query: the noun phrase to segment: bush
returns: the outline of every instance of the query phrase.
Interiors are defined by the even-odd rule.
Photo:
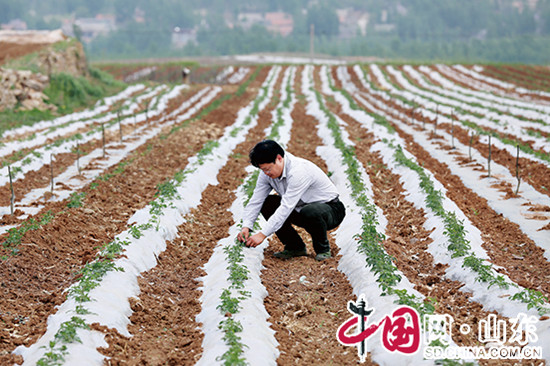
[[[57,106],[60,113],[69,113],[75,108],[84,107],[90,104],[92,100],[101,98],[105,94],[105,90],[100,85],[94,85],[84,77],[75,77],[65,73],[61,73],[57,74],[52,74],[50,78],[50,85],[43,91],[49,98],[51,103],[55,104]]]

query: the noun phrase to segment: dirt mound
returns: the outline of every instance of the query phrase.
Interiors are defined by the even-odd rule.
[[[23,31],[1,30],[0,33],[0,65],[7,61],[7,60],[19,58],[27,54],[39,51],[40,50],[49,45],[68,39],[60,30],[50,31]]]
[[[0,31],[0,84],[2,91],[0,95],[0,110],[13,108],[20,104],[22,109],[29,110],[36,108],[41,110],[54,108],[45,103],[46,96],[41,92],[46,88],[50,74],[63,72],[76,76],[85,76],[88,72],[87,62],[82,44],[75,39],[68,38],[59,30],[54,31]]]

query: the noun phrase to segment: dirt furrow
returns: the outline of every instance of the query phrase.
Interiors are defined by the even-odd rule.
[[[314,260],[314,253],[309,235],[304,230],[299,230],[310,253],[308,257],[300,257],[289,260],[283,260],[273,257],[273,253],[284,249],[281,243],[274,235],[270,240],[263,263],[266,269],[262,271],[262,282],[269,293],[264,302],[270,316],[269,320],[276,332],[275,336],[279,344],[280,355],[277,361],[279,365],[355,364],[358,359],[356,347],[345,347],[339,344],[336,338],[337,328],[350,316],[346,309],[348,300],[355,300],[351,287],[344,274],[337,270],[337,260],[338,250],[333,240],[329,238],[333,258],[320,262]],[[288,151],[298,156],[311,160],[326,172],[327,168],[323,160],[317,155],[315,150],[322,142],[315,132],[317,121],[305,113],[305,101],[300,98],[292,113],[293,123]],[[367,364],[374,364],[369,356]]]
[[[520,151],[519,158],[519,176],[522,182],[526,182],[539,192],[550,197],[550,168],[546,165],[521,156],[525,154]],[[516,176],[516,156],[510,154],[507,150],[498,148],[492,144],[491,149],[491,160],[507,168],[512,176]],[[465,128],[455,123],[453,127],[450,123],[438,123],[437,129],[443,128],[449,135],[453,135],[456,140],[469,147],[471,136],[470,132]],[[482,143],[478,137],[474,137],[471,146],[487,160],[489,156],[489,147],[487,143]],[[433,122],[428,118],[415,114],[415,119],[423,122],[427,125]],[[506,198],[515,197],[515,187],[509,187],[506,191]],[[464,164],[469,163],[469,157],[456,158],[461,159]],[[496,132],[509,139],[513,136]],[[487,131],[495,131],[491,129],[482,128]],[[520,141],[523,143],[531,144],[524,141]]]
[[[109,348],[99,350],[109,358],[106,365],[149,364],[191,365],[198,361],[202,353],[203,334],[195,317],[200,313],[201,305],[198,300],[201,296],[200,283],[197,279],[205,275],[203,267],[208,261],[219,240],[227,236],[228,229],[234,223],[229,209],[236,198],[234,192],[247,174],[245,169],[248,164],[248,153],[255,143],[265,137],[264,130],[271,124],[270,117],[273,104],[268,108],[259,113],[259,123],[248,134],[245,142],[238,145],[227,163],[217,175],[218,185],[209,185],[203,192],[200,205],[187,215],[187,221],[178,228],[179,239],[167,244],[167,248],[159,257],[157,266],[141,275],[138,281],[141,291],[138,299],[132,299],[132,310],[131,323],[128,328],[132,338],[121,336],[116,330],[101,328],[106,333]],[[234,121],[240,107],[236,106],[226,118]],[[276,85],[280,85],[280,79]]]
[[[462,183],[461,179],[452,173],[446,164],[441,163],[433,157],[409,135],[403,132],[399,127],[392,123],[400,137],[406,141],[406,149],[416,157],[418,164],[429,170],[439,182],[443,184],[447,190],[447,196],[456,203],[473,225],[481,231],[484,247],[491,259],[492,264],[504,267],[498,271],[506,274],[515,282],[524,287],[541,291],[546,296],[550,296],[550,263],[545,259],[543,249],[539,247],[523,233],[517,224],[511,222],[493,210],[484,198],[480,197]],[[407,111],[403,111],[390,102],[381,100],[393,110],[397,119],[402,112],[405,116]],[[357,86],[362,87],[354,74],[351,78]]]
[[[520,94],[512,89],[508,90],[499,85],[493,84],[489,81],[485,80],[479,80],[461,72],[461,71],[453,69],[453,72],[443,72],[431,65],[431,68],[440,73],[443,77],[456,84],[466,89],[487,93],[488,92],[487,87],[496,91],[495,93],[506,98],[508,98],[528,102],[533,98],[542,99],[537,93]],[[470,82],[463,80],[470,80]]]
[[[548,79],[548,75],[543,75],[539,72],[536,76],[530,72],[524,71],[518,68],[513,68],[509,66],[493,66],[489,65],[484,67],[483,71],[481,73],[487,76],[513,83],[519,86],[527,89],[548,90],[550,87],[550,80]],[[548,101],[550,98],[541,96],[541,99]]]
[[[426,218],[424,210],[415,208],[413,204],[405,198],[407,193],[400,182],[400,177],[386,167],[380,153],[371,151],[372,146],[379,141],[372,133],[368,133],[358,122],[341,112],[340,105],[329,104],[332,111],[346,122],[348,133],[355,138],[357,156],[367,173],[373,185],[374,203],[381,208],[388,221],[385,234],[386,238],[382,244],[389,255],[395,258],[394,262],[399,270],[404,274],[417,290],[427,298],[435,298],[435,312],[439,314],[452,313],[454,319],[452,333],[454,342],[460,346],[477,346],[481,345],[478,339],[478,320],[487,318],[488,314],[497,313],[484,310],[482,304],[471,300],[471,293],[461,291],[463,283],[445,278],[445,271],[448,266],[440,263],[435,263],[433,257],[428,251],[428,246],[434,241],[430,237],[431,230],[424,227]],[[465,335],[460,332],[460,326],[467,323],[471,328],[471,332]],[[513,365],[515,360],[507,363],[498,363]],[[484,362],[481,364],[496,364]]]
[[[220,138],[224,128],[230,121],[227,116],[248,103],[256,93],[245,92],[241,97],[232,97],[200,121],[195,121],[183,129],[154,138],[146,146],[142,146],[124,160],[127,165],[117,174],[117,166],[106,171],[103,179],[96,180],[82,190],[86,195],[82,207],[67,209],[66,202],[53,203],[44,208],[57,214],[53,220],[39,229],[27,232],[23,238],[18,256],[9,256],[0,267],[1,290],[0,305],[0,317],[5,326],[0,331],[0,364],[12,364],[21,359],[10,354],[16,346],[32,344],[45,332],[47,316],[55,311],[54,307],[66,300],[63,290],[75,281],[75,273],[87,262],[93,259],[99,247],[112,240],[116,234],[126,229],[128,218],[152,200],[158,184],[173,177],[175,173],[186,166],[188,158],[198,152],[206,141]],[[257,81],[250,84],[253,88],[259,86]],[[0,255],[6,254],[6,249],[1,249]]]
[[[62,182],[55,182],[55,176],[62,173],[70,166],[75,164],[78,157],[76,150],[76,140],[74,146],[75,151],[70,153],[64,153],[56,154],[51,168],[50,164],[44,164],[39,170],[26,172],[25,177],[14,182],[13,186],[16,202],[34,189],[46,187],[50,184],[51,174],[53,168],[54,184],[62,184]],[[194,93],[187,91],[169,102],[165,111],[157,116],[152,117],[146,121],[140,122],[134,125],[121,124],[123,139],[126,141],[131,140],[136,137],[129,137],[138,127],[145,126],[153,127],[158,126],[158,122],[165,116],[174,110]],[[103,146],[103,140],[99,138],[87,142],[87,143],[79,145],[80,155],[83,156]],[[0,206],[9,206],[11,197],[10,186],[6,184],[0,188]],[[105,144],[116,143],[120,141],[120,132],[116,130],[105,131]],[[11,217],[2,217],[0,223],[4,224],[11,223],[9,224],[22,221],[17,218],[17,212]],[[88,127],[86,132],[91,131],[99,126],[95,124]],[[116,144],[110,148],[117,148]],[[79,132],[73,132],[73,136]]]

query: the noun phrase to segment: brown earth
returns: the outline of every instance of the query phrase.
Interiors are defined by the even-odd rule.
[[[386,238],[382,243],[387,253],[395,258],[394,262],[398,268],[414,286],[414,288],[428,298],[434,298],[435,312],[441,314],[447,313],[453,315],[454,320],[452,332],[454,342],[460,346],[482,346],[478,339],[478,320],[486,318],[492,313],[508,322],[508,319],[499,316],[496,312],[489,312],[483,309],[483,305],[470,299],[472,294],[461,290],[463,283],[445,278],[445,270],[449,266],[434,262],[432,255],[428,253],[428,246],[434,241],[428,236],[432,233],[424,227],[426,219],[424,210],[415,208],[413,204],[404,197],[406,193],[400,182],[399,177],[386,167],[380,153],[371,151],[372,146],[379,141],[372,133],[368,133],[360,123],[342,112],[340,104],[328,103],[329,108],[340,118],[346,122],[348,134],[354,137],[357,156],[368,175],[373,185],[374,203],[381,208],[388,221],[385,234]],[[481,362],[481,364],[515,365],[518,360],[502,361],[497,362]],[[459,331],[462,324],[468,324],[472,329],[471,333],[464,335]]]
[[[44,164],[39,170],[27,172],[24,178],[18,180],[13,183],[13,188],[16,199],[15,202],[23,197],[34,189],[46,187],[50,184],[52,167],[48,164]],[[136,136],[131,136],[136,128],[143,126],[148,126],[145,130],[158,126],[161,121],[162,117],[173,111],[184,101],[192,97],[200,88],[196,87],[184,92],[169,103],[165,112],[149,119],[132,125],[123,124],[121,125],[123,141],[132,141]],[[55,157],[53,164],[53,175],[54,177],[63,172],[70,166],[76,164],[78,156],[75,143],[74,152],[58,154]],[[80,156],[81,157],[103,146],[103,140],[100,138],[88,142],[79,146]],[[9,184],[0,187],[0,206],[8,206],[10,203],[11,193]],[[120,141],[120,131],[106,131],[105,136],[105,144],[107,144]],[[99,124],[94,123],[83,130],[73,131],[71,134],[60,138],[67,138],[78,133],[86,133],[99,127]],[[5,216],[0,219],[0,223],[11,223],[19,221],[17,218]],[[37,147],[38,148],[55,142],[50,138],[45,144]],[[23,154],[28,154],[32,151],[24,151]],[[8,161],[10,157],[6,157],[2,160]],[[54,178],[54,184],[59,184],[62,182],[55,182]],[[93,166],[94,162],[92,161],[89,166]],[[115,117],[112,121],[117,121]],[[110,148],[116,148],[115,145]]]
[[[201,310],[199,284],[197,279],[205,274],[202,268],[209,259],[218,241],[227,235],[227,231],[233,223],[229,210],[232,203],[236,197],[233,192],[245,177],[248,152],[258,139],[263,138],[263,130],[269,125],[269,119],[260,118],[260,123],[250,131],[245,141],[237,146],[227,164],[220,171],[216,179],[221,183],[215,186],[209,185],[202,194],[201,204],[187,215],[187,222],[178,228],[179,239],[167,244],[167,248],[159,257],[159,262],[155,268],[143,274],[139,281],[141,292],[139,298],[132,301],[134,313],[130,318],[132,322],[128,330],[133,336],[128,339],[112,329],[106,330],[109,347],[100,351],[110,358],[105,364],[112,365],[170,364],[179,365],[193,364],[201,357],[203,336],[195,319]],[[234,103],[223,110],[223,119],[230,123],[236,120],[238,111],[246,104]],[[269,70],[265,67],[257,78],[258,82],[266,79]],[[256,94],[248,94],[243,101],[249,102]],[[175,303],[185,305],[174,308]]]
[[[15,357],[11,353],[16,346],[23,345],[27,346],[35,342],[45,331],[47,317],[55,311],[54,307],[65,300],[64,290],[75,281],[76,272],[87,262],[93,259],[99,246],[110,242],[117,233],[127,229],[127,221],[130,216],[152,200],[158,185],[185,167],[188,158],[198,152],[206,141],[218,139],[229,121],[224,117],[226,111],[243,105],[250,100],[251,94],[246,92],[239,98],[229,98],[218,109],[201,119],[188,124],[184,123],[186,127],[172,133],[165,131],[163,137],[156,137],[123,160],[127,163],[122,173],[114,175],[108,179],[94,181],[95,188],[89,185],[82,190],[86,195],[83,207],[67,209],[66,202],[48,204],[42,212],[51,211],[56,215],[51,222],[34,231],[29,231],[23,238],[17,256],[12,256],[4,248],[0,248],[0,255],[9,255],[0,268],[1,290],[0,305],[2,322],[7,325],[0,330],[0,364],[11,364],[21,361],[20,357]],[[112,173],[116,166],[109,169],[104,176]],[[5,240],[5,234],[0,239]]]
[[[155,138],[127,158],[124,171],[106,180],[96,180],[97,188],[85,187],[84,207],[67,209],[64,202],[46,206],[56,214],[54,220],[40,229],[26,233],[18,256],[9,256],[0,267],[0,318],[5,325],[0,331],[0,364],[12,364],[22,360],[10,354],[17,345],[34,343],[45,330],[46,319],[65,298],[63,290],[75,281],[76,272],[87,262],[93,259],[99,245],[109,242],[118,233],[127,228],[128,217],[151,201],[158,185],[185,167],[188,158],[196,153],[206,141],[219,139],[223,128],[234,121],[238,110],[256,96],[257,90],[269,70],[264,68],[242,97],[232,97],[202,119],[194,121],[181,130]],[[227,234],[227,230],[233,223],[228,210],[235,197],[232,193],[245,175],[248,151],[263,136],[264,130],[271,122],[272,102],[267,110],[260,113],[259,124],[250,131],[245,141],[236,148],[218,176],[219,185],[206,187],[200,205],[187,216],[188,221],[178,228],[179,238],[168,244],[166,251],[160,255],[158,265],[138,279],[142,294],[131,302],[133,313],[129,330],[133,337],[128,338],[96,324],[93,328],[105,332],[109,347],[100,351],[110,358],[105,364],[120,365],[193,364],[201,356],[203,336],[195,319],[200,310],[198,277],[204,274],[201,267],[209,258],[216,243]],[[281,353],[277,364],[356,364],[358,360],[356,347],[343,347],[336,341],[335,330],[347,318],[346,303],[353,298],[351,287],[343,274],[337,270],[338,249],[331,238],[331,250],[335,257],[319,263],[314,260],[309,236],[302,231],[310,256],[286,260],[275,259],[271,254],[282,249],[281,243],[274,237],[270,240],[263,263],[262,282],[269,294],[264,301]],[[438,308],[475,327],[479,318],[487,316],[479,304],[469,301],[471,295],[460,290],[461,284],[440,278],[446,267],[434,263],[426,248],[430,241],[428,232],[423,229],[424,212],[417,210],[405,200],[397,177],[384,168],[378,155],[369,151],[376,138],[344,116],[336,105],[329,103],[330,108],[349,123],[348,131],[358,142],[357,152],[360,161],[371,176],[374,185],[375,201],[389,218],[384,248],[396,258],[396,264],[422,293],[438,299]],[[463,186],[459,179],[397,127],[398,134],[407,141],[407,149],[447,187],[449,195],[482,233],[485,247],[494,262],[504,267],[507,274],[520,284],[549,293],[548,265],[534,243],[528,241],[520,230],[492,210],[485,201]],[[288,151],[313,161],[326,171],[326,166],[315,150],[322,143],[315,132],[317,121],[305,114],[305,100],[300,97],[291,115],[294,121]],[[454,331],[456,343],[474,345],[476,340]],[[299,68],[294,90],[301,90]],[[299,281],[303,275],[308,282]]]
[[[510,221],[494,211],[488,204],[486,200],[476,194],[464,185],[459,177],[455,176],[446,165],[436,160],[421,146],[414,142],[413,138],[392,123],[400,137],[406,141],[406,149],[416,157],[418,164],[429,170],[446,188],[448,197],[453,200],[475,227],[481,231],[483,246],[489,255],[493,264],[504,267],[503,271],[515,282],[524,287],[541,291],[546,297],[550,296],[550,264],[543,255],[543,249],[539,247],[521,231],[518,225]],[[402,114],[406,116],[408,111],[404,110],[394,103],[378,98],[389,105],[394,112],[394,117],[399,119]],[[361,89],[360,81],[352,74],[353,82]],[[408,117],[403,122],[408,123]],[[417,126],[420,134],[422,130]]]
[[[30,53],[36,52],[41,50],[49,46],[49,44],[27,44],[23,45],[16,43],[4,42],[0,42],[0,50],[2,50],[0,53],[0,66],[4,63],[9,60],[18,58]]]
[[[268,294],[264,301],[267,310],[270,315],[269,321],[276,332],[275,336],[280,345],[281,354],[276,362],[280,365],[298,364],[303,365],[331,365],[356,364],[358,360],[356,347],[343,347],[337,340],[335,335],[338,328],[350,315],[346,310],[347,302],[355,299],[351,287],[344,274],[337,270],[338,249],[329,235],[329,240],[333,257],[322,262],[315,262],[310,236],[303,230],[298,230],[306,244],[309,256],[296,258],[289,260],[280,260],[271,255],[283,249],[283,245],[274,235],[270,241],[263,264],[265,268],[262,272],[262,283],[266,287]],[[305,113],[304,100],[298,95],[299,100],[292,113],[293,123],[288,151],[313,162],[327,172],[326,164],[316,153],[316,147],[323,144],[315,132],[317,121]],[[301,90],[298,76],[295,91]],[[374,364],[368,355],[367,364]],[[305,276],[305,281],[300,281],[301,276]]]

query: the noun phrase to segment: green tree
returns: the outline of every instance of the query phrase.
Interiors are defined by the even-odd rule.
[[[316,36],[335,36],[339,34],[339,21],[334,9],[330,8],[325,5],[315,5],[308,9],[307,16],[307,22],[308,28],[312,23],[314,26],[314,31]]]

